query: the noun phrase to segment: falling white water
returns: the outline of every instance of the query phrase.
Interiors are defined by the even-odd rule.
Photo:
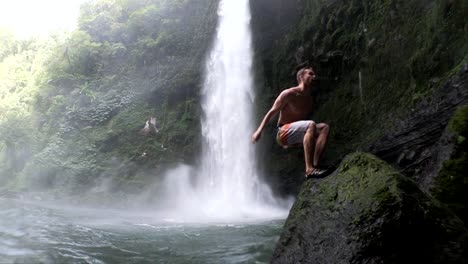
[[[243,219],[275,218],[286,216],[289,202],[280,202],[284,205],[279,206],[279,201],[274,199],[268,186],[259,180],[255,158],[255,148],[250,139],[255,128],[252,120],[254,95],[251,69],[252,65],[252,43],[251,38],[249,0],[221,0],[218,12],[219,19],[217,32],[213,47],[206,62],[202,107],[204,114],[202,121],[203,149],[202,164],[195,187],[191,188],[177,180],[177,188],[179,193],[183,193],[185,198],[181,200],[174,198],[180,202],[176,206],[185,212],[193,212],[194,207],[202,216],[232,220]]]
[[[255,163],[254,150],[249,138],[254,128],[252,122],[253,83],[251,74],[252,58],[250,23],[250,15],[248,7],[248,0],[222,0],[218,11],[219,19],[218,30],[213,49],[207,61],[203,94],[204,98],[203,104],[204,116],[202,123],[202,133],[205,140],[204,145],[202,174],[205,191],[210,193],[211,197],[212,207],[228,206],[233,210],[241,210],[253,203],[256,202],[259,194],[257,189],[259,184]]]

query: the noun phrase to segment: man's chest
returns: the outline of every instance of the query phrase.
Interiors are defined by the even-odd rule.
[[[298,96],[296,97],[291,99],[289,103],[287,104],[287,108],[289,108],[289,111],[296,113],[302,113],[307,114],[311,112],[313,108],[313,98],[310,96]]]

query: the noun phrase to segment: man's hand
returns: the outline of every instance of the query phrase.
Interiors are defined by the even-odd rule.
[[[261,135],[261,131],[257,131],[259,130],[255,131],[253,135],[252,136],[252,143],[255,143],[260,139]]]

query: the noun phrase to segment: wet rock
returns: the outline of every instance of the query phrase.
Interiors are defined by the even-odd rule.
[[[453,76],[432,96],[417,104],[414,109],[406,119],[399,121],[397,126],[393,130],[389,131],[375,143],[371,145],[368,151],[376,155],[389,163],[406,176],[410,177],[418,182],[419,187],[426,191],[430,190],[442,166],[442,163],[449,158],[454,148],[450,134],[446,130],[447,125],[454,112],[457,107],[468,104],[468,86],[467,77],[460,73]],[[430,82],[434,85],[441,81],[437,78],[433,78]]]
[[[437,199],[443,203],[457,215],[467,226],[468,222],[468,197],[466,194],[468,190],[467,172],[468,170],[468,141],[465,140],[468,138],[468,104],[458,108],[451,119],[444,135],[445,144],[452,147],[451,156],[447,159],[445,156],[443,162],[434,162],[442,166],[437,168],[438,173],[434,180],[430,193]]]
[[[444,207],[440,206],[438,202],[421,191],[413,181],[403,176],[386,163],[370,154],[356,153],[347,157],[333,174],[323,179],[311,179],[304,184],[286,222],[282,234],[274,252],[272,263],[466,263],[467,253],[468,232],[460,219]]]

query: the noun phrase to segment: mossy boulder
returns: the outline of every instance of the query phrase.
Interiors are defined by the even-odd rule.
[[[468,232],[459,218],[432,198],[420,190],[413,181],[401,175],[385,162],[370,154],[364,153],[355,153],[346,157],[337,170],[331,175],[323,179],[313,179],[304,183],[286,222],[282,234],[274,252],[272,263],[466,263],[468,258],[466,243],[468,238]]]

